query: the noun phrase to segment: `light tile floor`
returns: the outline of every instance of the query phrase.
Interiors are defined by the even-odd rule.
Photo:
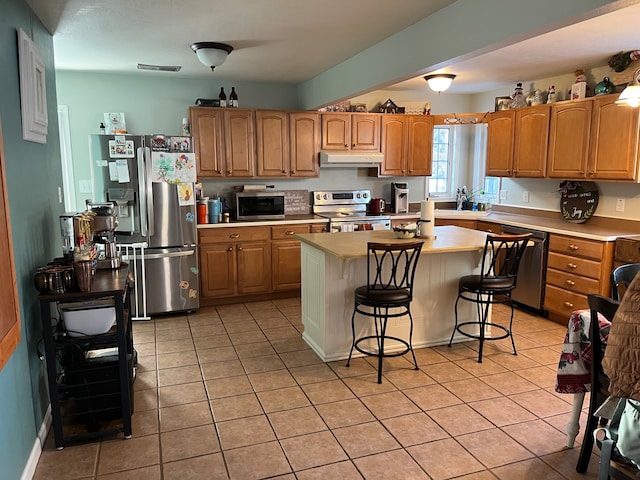
[[[139,359],[134,391],[133,439],[119,437],[55,450],[50,434],[37,467],[35,479],[119,479],[158,480],[222,479],[245,480],[270,478],[307,480],[360,479],[443,479],[487,480],[596,478],[598,459],[594,451],[587,475],[575,473],[581,433],[573,449],[566,448],[566,429],[573,397],[554,392],[555,373],[566,328],[545,319],[517,310],[513,328],[519,355],[513,356],[508,340],[487,342],[483,364],[477,363],[477,342],[415,350],[420,370],[415,372],[406,356],[385,361],[383,384],[376,384],[375,358],[356,358],[348,369],[343,361],[324,364],[301,338],[302,327],[299,298],[202,308],[199,312],[134,323],[134,340]],[[507,310],[497,306],[494,317],[505,317]]]

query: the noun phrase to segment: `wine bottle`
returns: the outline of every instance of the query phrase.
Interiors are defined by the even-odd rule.
[[[226,107],[227,105],[227,98],[223,88],[222,86],[219,95],[220,107]]]
[[[239,104],[238,101],[238,97],[234,87],[232,87],[232,90],[230,94],[229,100],[229,106],[231,107],[238,108]]]

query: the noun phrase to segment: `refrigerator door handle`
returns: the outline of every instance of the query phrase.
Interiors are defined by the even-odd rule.
[[[147,203],[147,198],[145,193],[146,189],[146,174],[144,158],[146,152],[144,147],[139,147],[137,150],[138,176],[139,207],[139,212],[141,228],[141,236],[146,237],[148,233],[148,221],[147,214],[148,210]]]
[[[145,180],[146,186],[145,191],[147,196],[148,212],[148,223],[149,221],[148,229],[149,237],[155,236],[154,201],[151,175],[152,161],[152,155],[150,147],[145,147]]]
[[[186,251],[179,251],[160,254],[145,254],[145,260],[150,260],[176,257],[191,256],[195,254],[195,250],[190,250]]]

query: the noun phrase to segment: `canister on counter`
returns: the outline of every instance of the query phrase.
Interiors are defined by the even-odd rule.
[[[208,208],[207,201],[205,200],[199,200],[197,206],[197,223],[200,224],[207,224],[208,222]]]

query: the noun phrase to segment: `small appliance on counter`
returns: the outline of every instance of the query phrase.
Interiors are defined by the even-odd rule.
[[[87,200],[87,209],[95,214],[93,221],[93,241],[96,246],[97,260],[97,269],[116,269],[120,267],[121,263],[121,254],[116,247],[115,235],[115,231],[118,226],[118,217],[115,213],[116,205],[112,202],[100,202],[94,203]]]
[[[368,207],[368,213],[374,215],[381,215],[385,213],[385,209],[386,203],[384,199],[380,198],[374,198],[369,202]]]
[[[397,183],[395,182],[391,184],[391,206],[394,213],[409,213],[409,202],[408,187],[407,183]]]

